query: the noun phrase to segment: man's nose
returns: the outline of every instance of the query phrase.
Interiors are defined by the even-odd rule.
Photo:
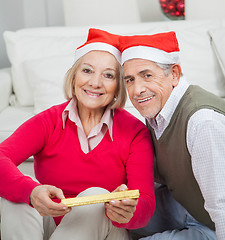
[[[137,94],[137,96],[141,94],[146,91],[146,89],[144,81],[140,78],[136,78],[134,84],[134,91],[136,96]]]

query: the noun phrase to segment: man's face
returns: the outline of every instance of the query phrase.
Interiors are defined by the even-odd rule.
[[[153,62],[148,60],[138,59],[132,59],[124,63],[124,78],[128,92],[129,97],[135,108],[140,112],[143,117],[148,118],[152,118],[156,117],[161,110],[165,104],[171,93],[173,89],[178,83],[179,80],[176,75],[176,72],[173,71],[174,65],[170,70],[169,74],[165,76],[164,70],[157,65]]]

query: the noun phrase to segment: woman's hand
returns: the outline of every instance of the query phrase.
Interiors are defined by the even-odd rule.
[[[127,199],[119,201],[115,200],[111,200],[109,203],[105,204],[106,209],[106,213],[107,215],[112,221],[120,223],[128,223],[131,219],[133,217],[133,213],[135,212],[138,201],[138,199]],[[114,192],[125,191],[127,188],[128,187],[124,184],[123,184],[117,188]]]
[[[63,193],[61,189],[55,187],[50,185],[40,185],[36,187],[35,187],[31,193],[30,198],[31,205],[38,211],[41,216],[50,216],[55,217],[59,216],[64,215],[69,212],[70,212],[71,208],[70,208],[65,205],[61,203],[56,203],[51,199],[55,197],[61,199],[65,198]]]

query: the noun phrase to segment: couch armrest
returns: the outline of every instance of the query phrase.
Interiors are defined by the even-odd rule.
[[[10,68],[3,68],[5,69],[0,69],[0,112],[9,105],[9,98],[12,93],[12,87],[11,72]]]

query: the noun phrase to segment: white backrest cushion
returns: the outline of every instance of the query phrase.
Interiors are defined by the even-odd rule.
[[[173,29],[177,34],[178,39],[181,52],[181,66],[184,74],[189,82],[192,84],[198,85],[207,90],[221,97],[225,97],[225,79],[221,69],[211,45],[209,33],[209,30],[217,28],[221,24],[217,21],[210,21],[206,24],[203,20],[203,22],[190,22],[189,28],[187,27],[183,29],[177,29],[177,25]]]
[[[11,77],[11,73],[9,68],[3,68],[5,69],[0,69],[0,95],[1,99],[0,104],[0,112],[5,108],[9,106],[9,100],[10,96],[12,93],[12,86]]]
[[[216,56],[221,68],[224,75],[225,77],[225,27],[222,28],[214,29],[209,32],[209,34],[211,37],[211,42],[213,50]]]
[[[178,39],[181,54],[181,64],[182,70],[188,81],[192,84],[198,85],[207,90],[221,97],[225,97],[225,80],[213,50],[211,46],[210,41],[209,30],[218,28],[222,26],[223,22],[219,20],[190,21],[184,21],[170,21],[149,23],[139,24],[139,29],[137,25],[133,25],[133,27],[127,27],[126,30],[120,29],[114,29],[114,26],[111,26],[110,30],[114,33],[131,35],[136,34],[136,35],[143,34],[153,34],[161,32],[171,31],[175,31]]]
[[[21,105],[25,106],[34,105],[34,98],[32,89],[29,81],[26,76],[25,70],[23,64],[25,62],[37,59],[42,59],[46,57],[60,56],[67,55],[74,56],[74,50],[85,41],[86,37],[85,35],[85,31],[82,32],[83,36],[72,36],[74,31],[71,31],[71,36],[64,37],[63,33],[58,36],[53,36],[38,34],[38,28],[33,36],[32,32],[22,30],[17,32],[5,32],[4,35],[8,56],[12,66],[12,78],[14,91],[16,95],[18,101]],[[58,69],[53,69],[56,71]]]
[[[63,56],[58,56],[39,59],[27,61],[24,62],[24,67],[27,79],[29,80],[33,92],[34,98],[34,113],[38,113],[52,106],[52,105],[59,104],[66,101],[63,88],[65,75],[68,69],[72,66],[73,62],[73,55],[61,55]]]
[[[150,34],[174,30],[176,32],[181,51],[181,65],[187,80],[193,84],[199,85],[204,88],[214,93],[219,96],[225,96],[225,90],[223,86],[224,82],[224,78],[218,62],[210,44],[210,38],[208,34],[208,30],[219,28],[222,23],[218,20],[208,20],[204,21],[171,21],[147,23],[103,26],[93,26],[117,34],[127,35]],[[76,48],[85,42],[89,26],[85,27],[55,27],[27,29],[20,30],[16,32],[5,32],[4,36],[6,44],[8,56],[12,65],[13,85],[18,101],[22,105],[34,105],[34,90],[31,86],[31,82],[27,75],[33,75],[26,73],[27,69],[24,63],[35,60],[42,60],[46,58],[68,56],[72,57]],[[45,71],[44,65],[39,65],[42,72]],[[125,107],[132,107],[131,103],[128,101]],[[51,69],[57,73],[58,69],[51,66]],[[38,79],[43,82],[41,75]]]

